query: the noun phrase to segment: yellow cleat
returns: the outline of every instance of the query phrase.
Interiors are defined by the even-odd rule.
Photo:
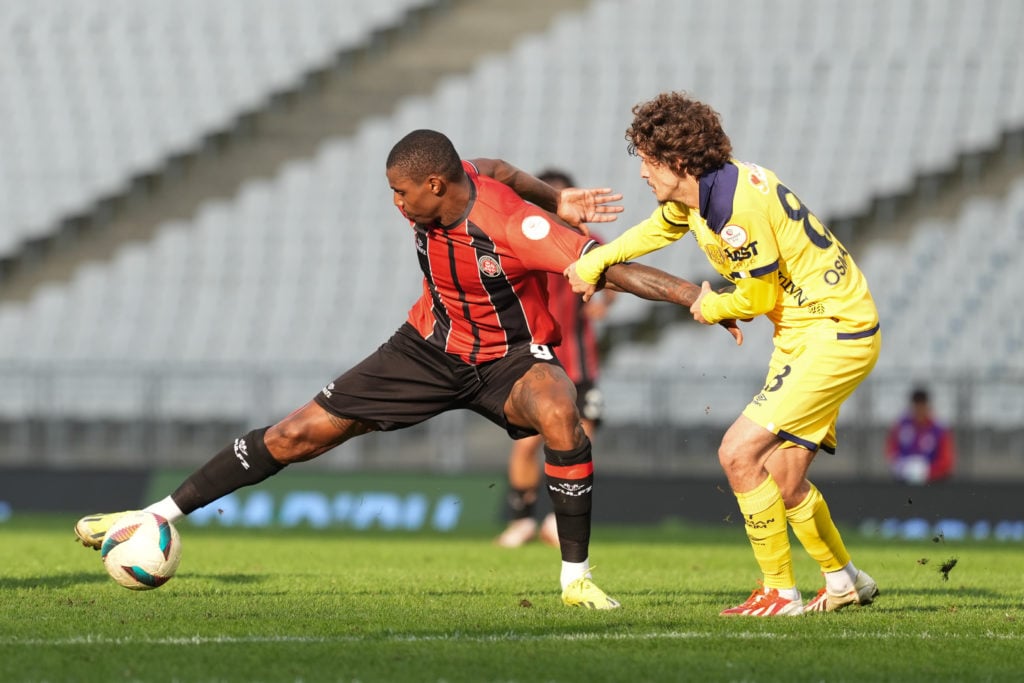
[[[109,529],[124,512],[98,513],[81,518],[76,524],[74,530],[77,539],[86,547],[99,550]]]
[[[587,577],[582,577],[571,582],[562,592],[562,601],[564,605],[574,607],[582,607],[588,609],[606,610],[619,608],[621,606],[619,602],[609,597]]]

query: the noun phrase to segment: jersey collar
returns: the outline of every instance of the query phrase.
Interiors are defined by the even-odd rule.
[[[738,180],[738,167],[731,163],[727,163],[722,166],[703,174],[699,180],[699,212],[709,228],[716,234],[720,233],[731,216],[733,207],[733,202]]]
[[[435,225],[442,230],[447,231],[452,229],[460,225],[466,221],[474,206],[477,196],[477,187],[472,178],[467,176],[470,183],[470,196],[465,209],[458,219],[448,225],[443,225],[437,222]]]

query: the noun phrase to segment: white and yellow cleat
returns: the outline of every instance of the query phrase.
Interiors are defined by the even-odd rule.
[[[75,525],[74,530],[76,537],[84,546],[98,551],[101,547],[107,532],[117,519],[125,513],[125,511],[112,513],[98,513],[81,518]]]
[[[587,609],[606,610],[615,609],[621,606],[618,601],[607,596],[605,592],[595,585],[591,579],[585,576],[573,581],[566,586],[562,593],[562,601],[564,605],[574,607],[582,607]]]
[[[830,593],[826,588],[822,588],[814,599],[805,606],[805,612],[830,612],[837,611],[854,604],[863,606],[871,604],[880,592],[875,582],[869,575],[862,571],[858,571],[853,588],[845,593],[839,594]]]

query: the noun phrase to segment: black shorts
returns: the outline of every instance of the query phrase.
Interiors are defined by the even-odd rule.
[[[463,408],[476,412],[504,428],[514,440],[537,433],[532,428],[508,424],[504,414],[504,407],[513,386],[536,363],[560,364],[546,346],[536,353],[528,344],[515,348],[503,358],[474,366],[427,343],[409,323],[405,323],[391,338],[373,353],[329,384],[313,400],[335,416],[354,419],[373,425],[380,431],[392,431],[412,426],[446,411]]]

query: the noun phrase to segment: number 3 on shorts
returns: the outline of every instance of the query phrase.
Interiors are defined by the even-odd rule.
[[[535,357],[541,360],[553,360],[554,355],[549,346],[541,344],[531,344],[530,346],[531,354]]]
[[[767,392],[773,392],[779,390],[783,383],[784,378],[790,374],[791,370],[791,366],[787,364],[783,367],[782,371],[774,376],[772,383],[765,386],[763,390]]]

